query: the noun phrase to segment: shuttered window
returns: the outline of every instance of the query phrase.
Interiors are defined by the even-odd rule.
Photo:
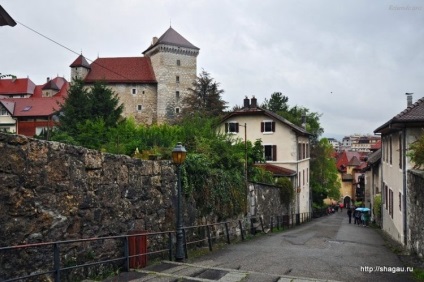
[[[264,159],[267,161],[275,161],[278,159],[276,158],[277,152],[276,145],[264,145]]]
[[[264,133],[268,133],[275,132],[275,122],[271,121],[265,121],[261,122],[261,132]]]

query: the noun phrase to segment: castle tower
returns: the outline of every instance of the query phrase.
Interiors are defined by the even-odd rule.
[[[71,69],[71,82],[77,78],[77,77],[83,80],[85,79],[89,72],[91,68],[90,65],[82,54],[80,55],[79,55],[77,59],[70,65]]]
[[[150,58],[157,82],[157,121],[159,124],[175,118],[181,110],[182,106],[182,98],[189,93],[188,88],[192,88],[192,84],[196,78],[197,74],[197,58],[200,49],[189,42],[171,27],[159,38],[154,37],[151,46],[144,51],[143,55]]]

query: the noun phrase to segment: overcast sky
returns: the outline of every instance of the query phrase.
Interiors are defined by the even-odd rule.
[[[314,0],[305,1],[297,0],[179,0],[77,0],[69,1],[47,0],[0,0],[0,4],[18,23],[16,27],[0,26],[0,73],[30,78],[35,84],[43,84],[47,77],[63,76],[69,80],[70,74],[69,66],[80,53],[92,60],[98,57],[122,57],[139,56],[150,44],[153,36],[160,36],[171,26],[200,50],[197,73],[203,69],[209,72],[225,91],[223,97],[230,107],[241,105],[244,96],[255,96],[260,104],[274,92],[281,92],[288,97],[290,106],[299,105],[322,114],[321,123],[325,131],[324,136],[337,138],[355,133],[370,134],[378,127],[406,108],[406,92],[413,92],[414,102],[424,96],[424,1]],[[64,46],[60,46],[36,33],[40,33]]]

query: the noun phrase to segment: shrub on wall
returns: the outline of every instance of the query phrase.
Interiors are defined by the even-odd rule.
[[[294,197],[294,189],[290,180],[289,179],[284,177],[285,178],[278,178],[276,184],[280,189],[280,202],[287,207],[289,206]]]
[[[382,202],[381,195],[376,195],[374,198],[374,203],[373,210],[374,218],[377,223],[380,222],[381,218],[381,210]]]

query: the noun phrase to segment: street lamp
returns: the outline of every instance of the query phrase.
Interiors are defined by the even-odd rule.
[[[173,163],[177,166],[177,207],[176,230],[176,248],[175,261],[183,261],[185,257],[184,253],[183,244],[182,216],[182,212],[181,208],[182,206],[181,179],[181,165],[184,161],[186,156],[186,150],[183,145],[179,142],[175,147],[172,152],[172,159]]]

